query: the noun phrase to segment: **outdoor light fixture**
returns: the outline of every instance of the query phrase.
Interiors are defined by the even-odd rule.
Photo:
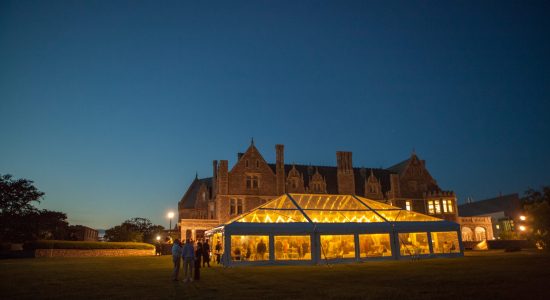
[[[521,231],[525,231],[526,229],[527,228],[523,225],[520,225],[519,228]]]
[[[525,221],[526,219],[527,218],[523,215],[522,215],[519,217],[521,221]]]
[[[157,241],[160,241],[161,238],[160,235],[157,235],[156,238]]]
[[[172,227],[171,225],[172,219],[174,216],[174,212],[170,211],[169,213],[168,211],[167,217],[170,219],[169,232],[171,232],[171,227]]]

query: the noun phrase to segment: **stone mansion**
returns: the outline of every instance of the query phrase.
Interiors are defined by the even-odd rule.
[[[252,141],[245,153],[239,153],[237,163],[230,169],[227,160],[213,161],[212,177],[203,178],[196,177],[178,203],[179,221],[182,238],[200,238],[208,230],[285,193],[334,194],[353,194],[376,200],[405,209],[456,222],[458,218],[455,192],[442,190],[426,168],[426,163],[414,153],[407,159],[393,166],[386,168],[359,168],[353,166],[352,152],[336,151],[336,166],[325,166],[290,164],[285,164],[284,145],[275,145],[276,157],[275,163],[267,163]]]

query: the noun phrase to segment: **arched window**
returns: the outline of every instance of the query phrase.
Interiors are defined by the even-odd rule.
[[[463,227],[462,230],[462,240],[465,241],[473,241],[473,234],[472,230],[468,227]]]
[[[478,227],[475,228],[475,235],[476,241],[482,241],[487,239],[486,233],[486,229],[478,226]]]

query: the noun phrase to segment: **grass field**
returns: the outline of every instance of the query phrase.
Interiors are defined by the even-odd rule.
[[[191,283],[175,282],[170,281],[171,257],[81,258],[53,258],[0,260],[0,298],[5,299],[229,299],[408,299],[550,299],[550,255],[522,251],[514,253],[493,252],[487,253],[469,253],[463,258],[434,259],[417,261],[389,261],[327,266],[286,266],[268,267],[202,268],[202,280]]]

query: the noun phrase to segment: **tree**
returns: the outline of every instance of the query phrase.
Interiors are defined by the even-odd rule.
[[[105,239],[112,241],[124,241],[143,242],[147,242],[151,243],[154,242],[155,236],[161,232],[165,227],[158,225],[154,225],[149,219],[137,217],[125,221],[121,224],[106,230],[105,235]]]
[[[530,229],[530,237],[536,244],[540,248],[550,250],[550,186],[544,186],[541,191],[537,191],[530,188],[523,199],[525,208],[527,213],[527,224]]]
[[[104,238],[109,241],[114,242],[143,242],[143,234],[137,231],[133,228],[127,224],[122,224],[116,226],[106,230],[105,233]]]
[[[12,175],[7,174],[5,175],[0,175],[0,213],[4,215],[24,215],[33,212],[37,210],[32,204],[33,201],[39,203],[41,198],[45,195],[34,186],[32,181],[25,179],[20,179],[14,180]]]
[[[49,239],[53,238],[62,239],[65,237],[65,232],[68,225],[66,221],[67,217],[65,213],[46,210],[39,210],[32,204],[40,202],[44,194],[33,185],[33,181],[25,179],[13,179],[13,175],[0,175],[0,241],[20,242],[42,238]]]
[[[67,217],[66,213],[60,212],[47,210],[43,209],[32,215],[32,219],[31,222],[35,224],[33,231],[38,239],[53,239],[60,240],[67,239],[69,234],[68,228],[69,226],[68,222],[66,221]]]

